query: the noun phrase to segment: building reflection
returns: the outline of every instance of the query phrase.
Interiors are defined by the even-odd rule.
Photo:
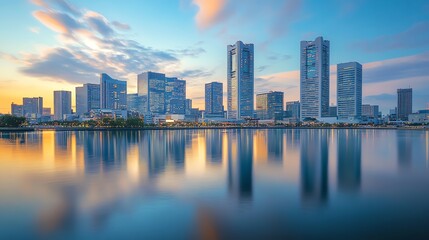
[[[407,131],[398,131],[400,130],[396,131],[397,145],[397,156],[398,164],[399,168],[404,169],[406,169],[411,167],[412,159],[413,135],[412,137],[413,132]]]
[[[300,136],[301,152],[301,199],[304,204],[313,205],[318,205],[326,203],[328,198],[328,132],[325,130],[309,129],[311,130],[303,130]]]
[[[220,164],[222,161],[222,134],[221,130],[206,130],[204,133],[205,138],[206,150],[206,155],[207,161],[208,161],[213,164]]]
[[[337,182],[339,191],[343,191],[350,192],[359,191],[361,183],[361,131],[354,129],[347,130],[338,130],[338,146],[337,150],[338,154],[337,171]]]
[[[277,162],[281,163],[283,160],[283,139],[284,131],[280,129],[274,129],[266,133],[267,134],[268,142],[267,146],[268,150],[268,157],[269,161]]]
[[[252,200],[253,176],[253,130],[236,130],[229,133],[227,138],[228,144],[227,162],[228,166],[228,185],[229,191],[232,196],[240,201],[246,202]]]

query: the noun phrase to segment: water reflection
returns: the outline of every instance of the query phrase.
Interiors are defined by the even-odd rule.
[[[326,203],[328,198],[328,134],[327,130],[305,130],[300,134],[301,146],[301,190],[302,202],[305,204],[314,205],[318,205]]]
[[[353,130],[338,130],[338,153],[337,166],[338,170],[337,177],[338,188],[340,191],[351,192],[355,192],[359,191],[360,186],[361,182],[361,131],[351,129]]]
[[[420,131],[310,130],[231,130],[111,131],[20,133],[0,134],[0,226],[9,230],[0,230],[0,239],[31,238],[35,236],[58,238],[118,238],[125,232],[148,239],[161,238],[189,239],[196,237],[256,237],[261,239],[284,238],[313,238],[344,229],[343,237],[369,238],[386,233],[383,221],[373,222],[373,216],[388,216],[390,227],[405,220],[416,223],[406,228],[425,232],[420,220],[429,214],[429,193],[425,190],[429,180],[427,165],[429,133]],[[365,232],[354,230],[356,225],[372,230]],[[398,167],[408,171],[397,171]],[[11,217],[10,211],[16,213]]]

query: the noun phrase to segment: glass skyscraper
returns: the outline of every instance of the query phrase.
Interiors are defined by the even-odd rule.
[[[329,81],[330,73],[329,69],[330,63],[330,45],[329,41],[325,40],[320,36],[313,41],[301,41],[300,68],[300,93],[301,115],[301,119],[310,118],[320,118],[329,116]]]
[[[25,97],[23,99],[23,116],[24,116],[28,118],[32,118],[33,116],[36,118],[40,118],[43,114],[43,98],[41,97],[35,97],[31,98]]]
[[[167,114],[185,114],[185,109],[186,89],[186,82],[185,80],[181,80],[175,77],[165,77],[165,110]]]
[[[253,117],[254,109],[254,44],[245,44],[238,40],[235,45],[227,45],[227,103],[228,119],[242,119],[248,117]]]
[[[289,118],[290,117],[294,119],[299,120],[300,116],[300,102],[298,101],[292,101],[290,102],[286,102],[286,111],[290,114]]]
[[[165,112],[165,74],[153,72],[145,72],[138,75],[137,80],[138,78],[137,85],[138,91],[138,95],[143,97],[144,107],[143,109],[145,113],[149,113],[164,114]]]
[[[98,84],[91,84],[87,83],[80,87],[76,87],[76,113],[79,115],[90,112],[92,110],[96,109],[100,109],[100,85]]]
[[[397,92],[397,119],[400,120],[404,121],[408,121],[408,115],[412,113],[412,88],[409,88],[405,89],[398,89]]]
[[[256,95],[256,109],[257,117],[262,120],[272,119],[273,120],[279,120],[283,119],[284,107],[284,92],[272,91],[271,92],[259,94]]]
[[[223,116],[223,84],[219,82],[213,82],[205,84],[205,114],[212,115],[216,115]]]
[[[71,92],[69,91],[54,91],[54,120],[65,120],[64,115],[67,114],[71,114]]]
[[[118,80],[112,78],[108,75],[103,72],[100,76],[100,90],[101,108],[103,109],[122,110],[126,110],[127,106],[127,82]]]
[[[347,121],[352,122],[360,120],[362,115],[362,65],[356,62],[349,62],[347,63],[341,63],[337,65],[337,113],[339,121]]]

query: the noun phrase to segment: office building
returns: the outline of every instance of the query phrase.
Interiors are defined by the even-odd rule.
[[[80,87],[76,87],[76,112],[79,116],[80,115],[90,112],[91,110],[95,110],[100,109],[100,84],[91,84],[87,83]]]
[[[258,118],[262,120],[268,120],[266,119],[277,120],[281,120],[283,119],[284,107],[283,101],[284,97],[284,92],[272,91],[271,92],[259,94],[256,95],[256,113]]]
[[[71,92],[69,91],[64,91],[60,90],[62,91],[54,91],[54,120],[64,120],[65,118],[64,116],[67,114],[71,114]]]
[[[45,108],[44,106],[42,115],[45,116],[49,116],[53,113],[51,113],[51,108]]]
[[[412,88],[408,88],[406,89],[398,89],[397,92],[397,119],[401,121],[408,121],[408,115],[412,113]]]
[[[227,104],[228,118],[238,120],[246,118],[253,117],[254,111],[254,44],[245,44],[239,40],[236,44],[227,46]]]
[[[23,116],[24,116],[28,118],[40,118],[43,114],[43,98],[41,97],[35,97],[31,98],[25,97],[23,99]]]
[[[128,110],[140,113],[140,114],[144,114],[144,104],[145,102],[143,101],[144,97],[142,96],[140,96],[136,93],[132,94],[127,94],[127,110]]]
[[[337,113],[338,109],[337,111],[338,107],[336,106],[330,106],[329,109],[329,117],[337,117]]]
[[[127,82],[125,81],[117,80],[112,78],[108,75],[103,72],[100,76],[100,100],[102,109],[121,110],[126,110],[127,106],[126,107],[127,101]]]
[[[186,89],[186,82],[185,80],[181,80],[175,77],[165,77],[165,110],[167,114],[185,114],[185,109]]]
[[[145,72],[138,75],[137,80],[138,95],[143,97],[142,101],[144,104],[143,109],[145,113],[164,114],[165,112],[165,74],[152,72]]]
[[[329,116],[329,82],[330,73],[329,69],[330,65],[330,45],[329,41],[325,40],[320,36],[313,41],[301,41],[300,60],[300,93],[301,115],[301,119],[312,118],[321,118]]]
[[[11,114],[18,117],[22,117],[24,116],[23,111],[23,105],[19,105],[12,102],[11,107]]]
[[[288,114],[289,115],[284,117],[292,118],[298,120],[300,117],[300,102],[298,101],[293,101],[289,102],[286,102],[286,111]]]
[[[337,65],[337,92],[338,118],[340,121],[355,122],[360,120],[362,115],[362,65],[356,62],[349,62],[347,63],[342,63]]]
[[[213,82],[205,84],[205,114],[208,116],[218,116],[223,117],[223,88],[223,84],[219,82]]]
[[[369,118],[378,118],[380,115],[379,110],[379,106],[377,105],[363,104],[362,107],[362,117]]]

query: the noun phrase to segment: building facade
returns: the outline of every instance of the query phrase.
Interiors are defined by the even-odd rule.
[[[223,110],[224,112],[223,103],[223,84],[219,82],[213,82],[205,84],[205,114],[214,116],[214,115],[218,116],[223,117]]]
[[[321,118],[329,116],[329,92],[330,70],[329,71],[330,63],[330,45],[329,41],[325,40],[320,36],[313,41],[301,41],[300,58],[300,93],[301,115],[301,119],[312,118]]]
[[[102,109],[122,110],[126,110],[127,106],[127,82],[111,78],[108,74],[102,73],[100,76],[100,103]]]
[[[228,118],[239,120],[245,118],[253,117],[254,111],[254,44],[245,44],[241,41],[237,41],[236,44],[227,46],[227,104]]]
[[[341,121],[352,121],[350,122],[360,121],[362,114],[362,65],[356,62],[350,62],[346,63],[341,63],[337,65],[337,102],[338,110],[337,108],[338,119]]]
[[[23,105],[16,104],[12,102],[11,107],[11,113],[13,116],[22,117],[24,116],[23,111]]]
[[[412,113],[412,88],[408,88],[406,89],[398,89],[397,92],[397,120],[404,121],[408,121],[408,115]]]
[[[64,91],[60,90],[62,91],[54,91],[54,120],[60,120],[60,121],[64,120],[64,115],[69,114],[71,114],[72,110],[71,109],[71,92],[69,91]]]
[[[31,98],[25,97],[23,99],[23,116],[29,118],[40,118],[43,114],[43,98],[41,97],[35,97]]]
[[[138,75],[137,80],[138,95],[143,97],[144,106],[143,109],[145,113],[165,114],[165,74],[152,72],[145,72]]]
[[[285,117],[296,119],[294,120],[299,120],[300,118],[300,102],[298,101],[292,101],[290,102],[286,102],[286,111],[288,114],[289,115]]]
[[[271,91],[271,92],[259,94],[256,95],[256,111],[257,117],[261,120],[281,120],[283,119],[284,107],[284,93],[282,92],[275,91]]]
[[[181,80],[175,77],[165,77],[165,110],[167,114],[185,114],[185,109],[186,89],[186,82],[185,80]]]
[[[91,84],[87,83],[80,87],[76,87],[76,113],[79,115],[90,112],[91,110],[95,110],[100,109],[100,84]]]

